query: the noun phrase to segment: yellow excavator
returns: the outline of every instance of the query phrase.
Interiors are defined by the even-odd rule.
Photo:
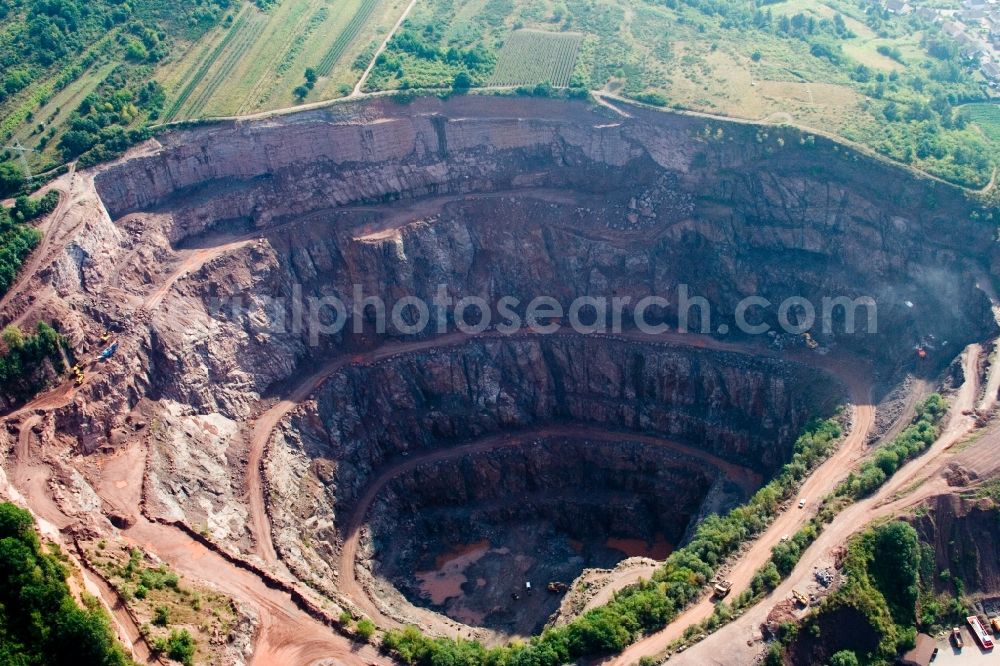
[[[72,367],[72,371],[74,375],[74,385],[78,387],[84,383],[85,379],[85,375],[83,371],[83,367],[81,363],[77,363]]]

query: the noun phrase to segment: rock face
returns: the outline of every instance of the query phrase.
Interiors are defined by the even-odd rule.
[[[510,433],[557,424],[578,424],[621,432],[625,440],[629,431],[649,434],[691,446],[768,475],[790,456],[793,442],[809,417],[829,414],[843,399],[842,388],[822,372],[787,361],[586,336],[555,335],[530,338],[477,339],[461,345],[394,357],[370,366],[347,366],[330,377],[309,403],[288,417],[272,445],[270,506],[278,542],[292,562],[310,561],[299,573],[306,577],[309,570],[329,570],[342,537],[339,527],[378,470],[403,457],[456,446],[500,433]],[[695,481],[698,489],[689,493],[697,508],[711,484]],[[668,531],[678,542],[689,520],[683,518]],[[302,533],[313,548],[301,550]]]
[[[803,296],[819,308],[822,298],[871,296],[878,302],[878,335],[841,336],[843,341],[892,361],[911,354],[913,345],[930,337],[956,345],[992,327],[970,269],[995,261],[990,225],[969,219],[975,206],[955,190],[793,131],[732,125],[644,111],[614,123],[582,105],[551,101],[468,97],[449,101],[419,100],[403,107],[387,101],[337,107],[259,123],[225,124],[167,136],[163,149],[102,172],[96,186],[113,217],[149,209],[170,210],[165,233],[175,243],[203,232],[234,225],[270,236],[294,234],[280,268],[313,285],[312,294],[349,296],[337,278],[348,277],[384,294],[388,290],[417,295],[443,280],[458,294],[538,293],[543,286],[559,296],[622,288],[629,295],[661,293],[682,283],[711,300],[721,323],[731,324],[736,302],[750,294],[761,295],[776,304],[789,296]],[[509,193],[510,199],[465,204],[429,224],[413,225],[358,246],[338,233],[351,223],[331,211],[342,206],[477,193]],[[576,192],[576,200],[541,206],[511,200],[530,187]],[[643,218],[638,227],[607,233],[632,214]],[[294,232],[267,231],[294,220]],[[676,319],[676,301],[666,315]]]
[[[543,439],[523,448],[503,449],[420,468],[391,482],[371,518],[375,571],[395,583],[415,603],[436,608],[458,619],[514,634],[536,633],[558,606],[560,596],[543,589],[549,581],[573,581],[585,567],[614,565],[625,555],[613,546],[630,540],[642,545],[663,542],[660,558],[679,540],[715,478],[716,471],[667,450],[629,441],[626,434],[617,443],[557,438]],[[447,555],[458,544],[483,544],[484,550],[454,574],[463,585],[440,585],[448,580]],[[535,581],[538,598],[523,593],[523,581]],[[525,598],[511,604],[510,593],[518,593]],[[414,572],[432,572],[417,578]]]
[[[691,330],[747,341],[736,317],[742,298],[760,297],[747,316],[752,324],[801,324],[801,312],[778,307],[791,296],[811,305],[822,323],[826,299],[872,297],[878,313],[873,327],[860,308],[857,334],[846,334],[844,309],[831,309],[832,331],[813,333],[820,345],[864,355],[883,379],[917,363],[914,345],[932,350],[926,365],[942,364],[965,344],[996,333],[988,302],[975,283],[998,260],[993,225],[964,193],[791,129],[764,128],[640,110],[627,119],[578,102],[461,96],[450,100],[420,99],[407,106],[381,99],[253,122],[221,123],[167,134],[121,162],[76,177],[101,197],[72,203],[78,226],[68,225],[32,284],[4,310],[5,323],[20,316],[60,321],[76,352],[92,357],[108,328],[120,339],[120,349],[47,424],[84,453],[125,442],[139,405],[151,435],[146,505],[162,517],[182,520],[246,551],[248,432],[271,398],[303,403],[281,422],[264,458],[268,506],[279,551],[300,576],[330,590],[341,518],[379,469],[401,455],[446,447],[503,431],[571,422],[674,439],[769,475],[783,461],[806,419],[831,412],[840,388],[795,364],[588,336],[484,337],[362,364],[348,363],[354,355],[437,338],[438,330],[409,334],[397,323],[381,329],[377,308],[359,308],[366,296],[385,300],[479,297],[492,309],[506,296],[522,302],[548,295],[566,311],[576,298],[667,299],[647,311],[647,322],[678,326],[688,314]],[[331,331],[333,307],[298,325],[295,303],[315,304],[342,302],[346,327]],[[761,349],[805,343],[797,334],[762,338]],[[313,386],[302,379],[337,362],[341,368]],[[441,321],[453,333],[453,311]],[[621,328],[634,327],[629,308]]]
[[[1000,507],[993,499],[967,499],[951,493],[934,497],[926,505],[927,510],[912,521],[922,541],[933,555],[935,560],[934,572],[949,571],[951,575],[947,580],[935,575],[935,588],[940,592],[954,593],[954,580],[961,580],[966,594],[993,596],[1000,594],[1000,546],[996,539],[997,528],[1000,523]]]
[[[646,432],[691,445],[768,475],[790,456],[792,444],[809,417],[830,412],[844,398],[840,388],[823,373],[793,363],[585,336],[556,335],[525,339],[476,340],[457,347],[391,358],[374,366],[348,366],[329,378],[315,395],[314,402],[288,419],[285,430],[310,457],[328,459],[335,470],[333,484],[339,502],[350,503],[367,483],[372,472],[390,459],[476,439],[498,432],[558,422],[579,423],[623,431]]]

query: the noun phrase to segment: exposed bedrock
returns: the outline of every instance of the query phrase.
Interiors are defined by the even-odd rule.
[[[501,430],[509,430],[557,420],[658,434],[676,441],[694,444],[706,451],[764,473],[772,472],[790,456],[792,444],[808,418],[830,412],[844,397],[842,389],[829,375],[798,364],[763,358],[586,336],[555,335],[520,339],[481,339],[456,347],[394,357],[374,365],[348,366],[334,374],[314,396],[315,402],[286,420],[288,432],[299,433],[308,453],[337,461],[337,494],[342,501],[352,500],[374,470],[393,456],[433,449],[444,444],[471,440]]]
[[[995,536],[1000,523],[1000,507],[996,501],[988,497],[976,499],[953,494],[945,494],[931,498],[925,505],[926,510],[921,512],[911,521],[918,532],[926,550],[933,555],[935,577],[934,581],[936,590],[953,594],[956,580],[961,580],[965,593],[995,597],[1000,594],[1000,545]],[[944,570],[951,573],[946,577],[939,576]]]
[[[446,101],[422,99],[403,107],[387,101],[337,107],[254,123],[223,124],[166,135],[163,149],[100,173],[97,186],[112,216],[154,210],[168,238],[180,245],[209,230],[257,229],[267,240],[264,257],[276,270],[239,287],[255,292],[266,286],[290,295],[292,284],[304,283],[304,295],[336,295],[351,305],[351,284],[364,284],[366,295],[430,297],[442,282],[454,296],[477,294],[492,302],[502,296],[553,295],[566,304],[572,297],[663,294],[672,301],[662,318],[676,322],[679,283],[713,303],[712,330],[724,322],[732,329],[735,305],[746,295],[761,295],[776,304],[761,316],[774,325],[777,305],[788,296],[802,296],[820,309],[821,298],[873,296],[878,305],[878,334],[840,335],[835,339],[890,364],[913,361],[913,345],[931,339],[954,348],[994,330],[985,299],[975,286],[977,271],[996,261],[991,225],[972,220],[975,205],[956,189],[911,174],[817,138],[808,141],[796,132],[642,111],[625,120],[579,104],[541,100],[465,97]],[[234,360],[240,368],[262,366],[266,349],[251,348]],[[371,205],[398,199],[416,208],[398,218]],[[448,206],[442,196],[507,194]],[[311,351],[298,348],[279,364],[276,374]],[[347,216],[334,210],[356,204],[370,207]],[[538,190],[564,192],[562,196],[538,194]]]
[[[66,323],[74,347],[91,355],[106,325],[121,337],[121,349],[54,419],[86,451],[122,441],[133,427],[154,431],[146,476],[147,508],[169,519],[181,519],[244,551],[252,548],[246,499],[249,434],[262,410],[294,394],[298,406],[282,420],[264,455],[266,502],[277,550],[297,575],[334,594],[343,523],[370,482],[398,461],[500,435],[568,425],[674,441],[768,476],[786,460],[806,421],[843,401],[842,387],[814,369],[765,355],[781,343],[805,345],[800,337],[748,339],[736,329],[735,307],[747,295],[769,300],[748,317],[777,328],[780,302],[800,296],[822,314],[823,298],[872,296],[877,308],[877,332],[858,308],[857,334],[846,334],[839,313],[830,335],[813,329],[820,345],[868,358],[886,391],[902,369],[935,373],[964,345],[997,333],[980,281],[1000,264],[994,229],[968,194],[790,128],[763,127],[639,110],[624,119],[603,108],[552,100],[460,96],[449,100],[419,99],[406,106],[379,99],[257,121],[214,124],[167,133],[128,159],[99,169],[94,183],[107,210],[84,216],[71,244],[39,278],[38,303]],[[762,349],[760,357],[594,336],[486,336],[431,348],[436,326],[419,337],[378,330],[370,310],[358,335],[351,316],[344,331],[309,339],[316,327],[271,326],[275,297],[290,311],[293,298],[336,297],[352,310],[355,286],[391,305],[401,297],[480,296],[495,308],[500,298],[551,296],[565,308],[578,296],[631,299],[659,295],[670,303],[648,311],[647,321],[675,325],[683,311],[679,287],[708,300],[710,312],[693,306],[689,327]],[[638,541],[659,529],[670,543],[688,516],[699,514],[712,475],[659,461],[680,519],[653,525],[652,471],[637,463],[659,454],[622,447],[585,468],[575,464],[549,497],[537,493],[530,504],[545,521],[545,549],[574,538],[562,513],[601,528],[588,552],[601,563],[601,538],[622,526],[594,502],[574,496],[569,481],[594,472],[595,496],[624,511]],[[387,490],[374,514],[411,530],[432,530],[420,512],[438,516],[441,530],[460,531],[459,517],[474,515],[497,529],[520,508],[477,496],[466,502],[426,479],[433,492],[390,507]],[[549,460],[511,450],[449,463],[457,479],[481,469],[510,469],[541,479],[555,475]],[[379,350],[419,342],[422,349],[371,362]],[[432,554],[413,551],[388,566],[402,572]],[[473,532],[498,548],[532,526],[517,533]],[[506,472],[482,489],[501,497],[512,481]],[[312,390],[305,377],[342,364]],[[379,532],[373,532],[364,547],[378,551]],[[26,309],[37,294],[21,295],[16,307]],[[125,419],[143,404],[143,423]],[[917,359],[917,344],[932,351],[925,362]],[[230,317],[224,306],[236,302],[243,313]]]
[[[279,550],[304,576],[322,578],[334,562],[344,522],[357,508],[357,500],[381,470],[408,459],[501,434],[532,436],[548,428],[583,427],[619,432],[625,441],[630,431],[660,437],[757,471],[759,481],[789,457],[793,442],[809,417],[831,413],[844,399],[842,387],[828,375],[810,367],[771,358],[579,335],[555,335],[526,338],[478,338],[460,345],[393,357],[373,365],[348,365],[331,376],[308,402],[286,418],[272,444],[266,473],[270,480],[269,501]],[[687,519],[670,530],[683,532]],[[700,502],[707,488],[694,492]]]
[[[625,556],[647,552],[661,558],[680,540],[710,487],[720,478],[719,470],[668,449],[631,441],[625,433],[615,442],[562,438],[540,439],[518,448],[503,448],[424,466],[394,479],[380,497],[371,518],[374,571],[390,580],[415,604],[429,606],[461,621],[521,635],[535,633],[559,604],[560,595],[546,591],[548,582],[570,582],[586,567],[611,567]],[[533,582],[533,592],[527,593],[524,582]]]

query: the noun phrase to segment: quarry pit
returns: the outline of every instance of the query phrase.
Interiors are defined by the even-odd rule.
[[[119,162],[76,178],[100,197],[63,252],[54,255],[42,289],[12,294],[8,313],[57,317],[75,349],[83,355],[103,329],[114,332],[122,351],[84,386],[44,414],[38,427],[42,441],[66,440],[82,455],[111,455],[131,441],[143,441],[142,512],[153,520],[184,523],[237,556],[300,581],[317,594],[386,628],[414,622],[432,633],[498,640],[535,634],[550,622],[566,590],[584,570],[666,558],[707,515],[738,506],[790,460],[797,437],[813,418],[839,418],[849,430],[858,405],[891,405],[904,377],[936,377],[968,344],[996,333],[980,274],[997,264],[990,229],[969,217],[974,204],[956,190],[790,127],[763,127],[633,108],[624,116],[606,108],[555,100],[462,96],[449,99],[371,100],[254,121],[217,122],[164,134]],[[412,334],[379,323],[378,309],[359,303],[358,293],[390,304],[411,297],[431,304],[442,289],[453,301],[474,296],[493,308],[506,296],[525,303],[544,295],[568,311],[574,299],[668,297],[638,322],[626,314],[618,329],[580,333],[560,318],[552,331],[459,330],[452,319]],[[776,308],[756,307],[750,319],[771,333],[749,334],[740,323],[738,303],[753,295],[776,305],[794,297],[820,306],[825,298],[873,299],[878,323],[846,333],[844,311],[834,311],[830,330],[813,336],[784,332]],[[295,302],[344,303],[347,319],[336,329],[328,313],[304,326],[290,324]],[[681,289],[710,303],[708,309],[682,306]],[[639,323],[655,323],[670,332],[643,333]],[[856,442],[858,454],[880,433]],[[676,331],[686,315],[689,334]]]

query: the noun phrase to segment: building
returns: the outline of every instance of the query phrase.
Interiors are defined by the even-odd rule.
[[[954,21],[947,21],[942,24],[942,31],[948,36],[956,40],[961,35],[965,34],[962,26]]]
[[[981,62],[992,54],[989,46],[981,40],[970,37],[968,34],[963,33],[955,38],[958,43],[962,57],[978,62]]]
[[[903,655],[903,657],[897,662],[902,666],[927,666],[931,663],[931,659],[936,649],[935,640],[930,636],[923,633],[919,633],[916,638],[915,647]]]
[[[984,76],[989,80],[995,84],[1000,84],[1000,65],[992,61],[988,61],[982,65],[981,70]]]
[[[912,6],[905,0],[886,0],[886,9],[891,13],[901,15],[906,15],[912,12]]]
[[[939,15],[938,11],[932,7],[928,7],[924,6],[917,9],[917,14],[925,20],[930,21],[934,21],[938,19]]]

